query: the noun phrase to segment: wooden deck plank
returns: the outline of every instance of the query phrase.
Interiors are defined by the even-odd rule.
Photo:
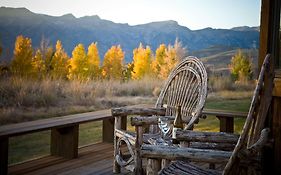
[[[78,175],[76,174],[83,175],[113,175],[112,169],[113,161],[113,145],[109,143],[98,143],[86,146],[79,149],[79,153],[78,158],[74,159],[66,159],[53,156],[47,156],[43,158],[36,159],[26,162],[15,165],[9,166],[9,175],[38,175],[36,174],[45,175]],[[128,175],[133,174],[122,168],[120,175]],[[201,166],[206,167],[209,165],[207,164],[202,164]],[[219,165],[216,169],[220,167]]]

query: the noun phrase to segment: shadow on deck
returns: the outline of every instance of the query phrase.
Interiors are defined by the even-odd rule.
[[[49,156],[14,165],[10,166],[8,170],[8,174],[13,175],[20,175],[25,174],[32,175],[32,174],[36,175],[40,174],[41,175],[56,175],[54,174],[63,175],[100,175],[105,174],[103,175],[113,174],[112,170],[113,158],[113,144],[109,143],[99,143],[87,146],[86,146],[79,149],[78,158],[74,159],[67,159],[59,157],[53,156]],[[128,172],[123,170],[122,174],[131,174]]]

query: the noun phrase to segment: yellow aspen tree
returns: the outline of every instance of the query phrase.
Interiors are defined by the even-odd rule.
[[[53,47],[47,47],[44,51],[43,58],[45,62],[46,72],[46,76],[50,77],[50,75],[52,68],[52,64],[51,66],[52,59],[54,55],[55,52],[54,51]]]
[[[186,48],[182,46],[182,44],[177,37],[174,44],[174,48],[176,53],[176,60],[181,61],[186,57],[188,52]]]
[[[161,69],[161,68],[164,64],[165,63],[164,60],[166,56],[166,45],[164,44],[160,44],[158,48],[156,49],[155,58],[152,63],[152,69],[153,73],[157,76],[159,76]]]
[[[32,43],[31,39],[26,37],[26,38],[23,36],[21,35],[16,38],[16,39],[14,51],[14,56],[11,62],[11,70],[14,75],[29,77],[32,73],[32,58],[33,52]]]
[[[166,56],[164,58],[164,63],[161,67],[161,70],[159,74],[159,78],[164,79],[166,79],[169,75],[171,71],[175,66],[178,62],[176,55],[176,51],[174,47],[170,45],[166,48]]]
[[[244,54],[240,48],[233,57],[232,56],[231,63],[229,66],[231,74],[233,80],[242,83],[247,83],[248,80],[252,79],[253,73],[252,68],[253,66],[249,56],[245,53]]]
[[[68,74],[68,62],[69,58],[66,52],[64,50],[61,41],[58,40],[56,44],[56,50],[52,58],[50,65],[51,69],[50,74],[51,78],[56,79],[66,79]]]
[[[119,45],[117,46],[112,46],[105,54],[103,62],[102,70],[102,74],[105,79],[122,79],[123,71],[123,62],[125,53],[122,50],[121,46]]]
[[[98,79],[100,76],[100,58],[97,46],[97,43],[91,43],[88,48],[88,52],[87,54],[88,60],[89,77],[92,79]]]
[[[135,49],[134,48],[133,54],[133,58],[134,66],[132,74],[132,79],[136,79],[135,80],[143,78],[145,76],[150,74],[151,73],[150,68],[152,57],[152,52],[149,46],[146,46],[146,48],[143,48],[142,44],[140,43],[139,47]]]
[[[72,52],[72,57],[70,61],[69,78],[72,79],[83,80],[87,80],[89,77],[89,69],[87,56],[83,44],[78,44],[74,49]]]
[[[35,54],[35,55],[32,60],[32,67],[33,77],[36,79],[43,79],[46,74],[46,68],[45,63],[43,59],[43,56],[40,50],[38,49]]]

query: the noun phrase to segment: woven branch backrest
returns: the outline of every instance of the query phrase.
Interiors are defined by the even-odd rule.
[[[166,112],[166,116],[171,116],[176,114],[176,107],[181,104],[181,113],[184,120],[188,122],[187,125],[191,127],[201,114],[204,106],[207,94],[207,73],[205,68],[203,64],[200,60],[195,57],[187,57],[182,61],[173,69],[168,78],[160,94],[155,107],[163,107],[163,106],[167,107]]]
[[[269,107],[271,103],[272,95],[271,96],[273,85],[273,78],[274,76],[272,71],[270,68],[271,63],[270,62],[270,55],[268,54],[265,59],[262,66],[258,80],[257,86],[256,86],[250,107],[247,118],[238,141],[232,154],[224,170],[223,174],[237,174],[239,170],[238,166],[240,161],[238,157],[239,152],[244,149],[248,148],[252,145],[259,139],[261,132],[264,127],[265,122]]]

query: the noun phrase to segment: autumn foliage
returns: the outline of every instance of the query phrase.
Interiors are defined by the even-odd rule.
[[[32,43],[31,39],[21,35],[16,38],[15,44],[14,55],[10,65],[10,71],[13,76],[17,76],[41,80],[46,78],[53,79],[76,80],[82,81],[106,79],[107,80],[118,80],[122,81],[135,80],[140,80],[146,77],[152,77],[162,79],[166,79],[170,72],[174,67],[186,54],[186,49],[182,47],[180,42],[176,39],[174,45],[170,45],[160,44],[154,54],[150,46],[143,46],[141,42],[138,48],[133,49],[133,61],[126,64],[124,60],[125,54],[120,45],[115,45],[108,49],[104,56],[103,61],[101,60],[98,49],[98,43],[94,42],[87,47],[80,43],[73,49],[71,57],[66,53],[60,40],[56,41],[55,49],[44,42],[41,43],[41,47],[36,49],[36,50],[32,48]]]

